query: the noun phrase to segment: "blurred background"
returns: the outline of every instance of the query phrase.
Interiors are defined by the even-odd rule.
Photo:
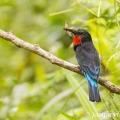
[[[94,45],[100,54],[101,62],[101,76],[119,86],[120,84],[120,13],[120,1],[118,0],[73,0],[54,0],[56,1],[46,0],[0,0],[0,29],[7,31],[11,31],[18,37],[29,43],[33,44],[38,43],[40,47],[49,52],[62,59],[77,65],[77,63],[74,52],[72,46],[72,41],[63,29],[66,21],[69,23],[69,27],[77,29],[82,28],[86,29],[92,36]],[[45,59],[35,54],[21,48],[16,47],[15,45],[7,41],[0,38],[0,120],[59,120],[88,120],[90,111],[86,111],[85,103],[81,103],[81,101],[76,97],[75,92],[72,88],[73,88],[70,83],[69,78],[76,81],[80,84],[86,94],[88,94],[88,88],[87,82],[84,77],[70,71],[68,71],[58,66],[52,64]],[[99,85],[100,92],[102,99],[102,103],[92,103],[93,107],[96,109],[97,113],[119,113],[120,105],[120,96],[115,94],[113,95],[105,88]],[[113,116],[111,117],[104,118],[110,120],[115,120],[119,119],[118,116]],[[97,120],[96,116],[94,119]]]

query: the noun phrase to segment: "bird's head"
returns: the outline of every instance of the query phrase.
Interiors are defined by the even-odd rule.
[[[65,28],[63,29],[72,33],[73,43],[74,45],[78,45],[84,43],[84,42],[88,42],[92,41],[91,35],[85,30],[83,29],[78,29],[78,30],[67,28]]]

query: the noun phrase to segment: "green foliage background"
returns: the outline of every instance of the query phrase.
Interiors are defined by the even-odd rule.
[[[92,106],[90,102],[86,100],[89,97],[84,97],[88,92],[87,83],[83,76],[79,75],[63,69],[57,66],[53,65],[48,61],[43,58],[38,56],[23,49],[19,48],[12,44],[0,38],[0,120],[60,120],[88,120],[89,118],[90,110],[86,110],[89,105],[93,107],[90,109],[98,112],[96,113],[114,113],[119,114],[120,100],[119,102],[120,96],[115,94],[114,96],[110,94],[108,90],[101,86],[99,86],[100,92],[102,99],[102,103],[93,103]],[[101,75],[115,84],[119,86],[120,84],[120,24],[120,1],[118,0],[73,0],[57,0],[53,1],[49,0],[1,0],[0,3],[0,29],[7,31],[11,30],[16,36],[28,42],[33,44],[38,43],[40,47],[64,60],[65,60],[74,64],[78,64],[77,63],[74,52],[71,46],[72,41],[63,29],[65,22],[68,21],[69,23],[69,27],[76,28],[83,28],[89,31],[92,36],[95,47],[99,51],[101,59]],[[78,82],[83,94],[79,93],[74,94],[76,90],[75,90],[73,81]],[[105,119],[112,119],[116,120],[119,119],[119,115],[117,116],[106,117]],[[102,115],[98,117],[102,120]],[[90,119],[97,119],[97,117]],[[80,100],[83,97],[83,101]]]

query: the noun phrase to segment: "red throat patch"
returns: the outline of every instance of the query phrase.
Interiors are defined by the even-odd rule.
[[[81,44],[82,40],[80,37],[81,36],[73,36],[73,45],[76,45]]]

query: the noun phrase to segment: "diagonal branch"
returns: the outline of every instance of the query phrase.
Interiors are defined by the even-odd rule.
[[[79,67],[80,66],[77,66],[68,62],[65,61],[57,57],[46,51],[41,48],[40,47],[38,44],[34,44],[34,45],[24,41],[21,39],[17,37],[11,32],[6,32],[2,30],[0,30],[0,37],[6,40],[11,42],[17,46],[23,48],[36,54],[43,57],[48,60],[53,64],[55,64],[59,66],[69,70],[77,73],[83,75],[80,70]],[[101,77],[99,77],[99,84],[103,86],[109,90],[109,91],[113,93],[120,94],[120,87],[103,78]]]

